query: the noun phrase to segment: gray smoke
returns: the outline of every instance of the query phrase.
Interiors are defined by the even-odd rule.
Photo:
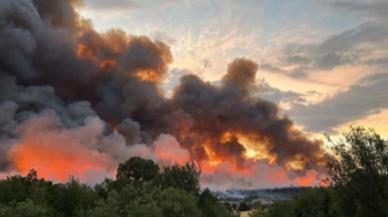
[[[190,156],[196,161],[209,160],[210,156],[206,148],[211,149],[215,157],[234,163],[241,167],[245,166],[246,147],[239,140],[238,135],[243,135],[261,143],[263,149],[276,159],[277,164],[287,168],[287,162],[296,160],[302,162],[304,168],[300,170],[319,167],[325,154],[319,141],[312,141],[306,138],[304,134],[294,128],[293,121],[280,115],[277,105],[254,96],[256,72],[258,67],[255,62],[245,59],[237,59],[230,64],[220,86],[215,86],[202,80],[194,75],[187,75],[183,77],[170,98],[165,98],[161,83],[167,74],[168,66],[173,60],[169,47],[162,42],[152,40],[146,37],[129,35],[120,30],[112,30],[102,33],[95,31],[90,23],[79,16],[73,8],[81,2],[73,0],[1,0],[0,5],[0,129],[1,136],[0,143],[1,168],[9,167],[6,156],[13,141],[19,139],[18,126],[49,111],[54,112],[59,120],[61,129],[77,129],[90,124],[87,120],[94,117],[101,121],[101,132],[97,133],[97,141],[92,148],[100,153],[106,154],[120,162],[130,155],[130,146],[142,143],[150,146],[162,134],[169,134],[177,138],[179,143],[190,152]],[[223,136],[228,133],[233,135],[225,141]]]

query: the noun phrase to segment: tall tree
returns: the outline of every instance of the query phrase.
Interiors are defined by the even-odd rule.
[[[334,186],[338,203],[338,214],[341,216],[359,216],[365,217],[388,216],[388,144],[375,131],[357,127],[344,134],[344,138],[340,142],[334,143],[333,148],[335,155],[328,164],[330,183]]]
[[[161,187],[165,189],[168,188],[177,188],[198,195],[199,193],[200,188],[199,181],[200,174],[199,172],[193,164],[185,164],[184,166],[180,166],[176,165],[169,167],[166,168],[160,176],[160,183]]]
[[[157,177],[159,172],[159,167],[155,162],[151,160],[147,160],[139,157],[133,157],[126,161],[126,162],[119,165],[116,176],[117,180],[127,179],[133,181],[148,181],[153,179]]]

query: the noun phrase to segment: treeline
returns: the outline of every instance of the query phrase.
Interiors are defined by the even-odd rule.
[[[200,191],[199,180],[199,173],[193,165],[176,166],[168,167],[162,171],[153,161],[135,157],[120,165],[117,172],[116,180],[106,180],[102,183],[92,187],[80,183],[74,179],[64,184],[55,183],[38,178],[37,172],[33,170],[25,177],[19,176],[10,177],[5,180],[0,181],[0,217],[233,217],[238,215],[218,200],[209,190]]]
[[[135,157],[119,165],[116,180],[107,179],[102,183],[92,187],[80,183],[74,179],[64,184],[51,182],[39,178],[37,172],[33,170],[26,176],[14,176],[0,182],[0,217],[235,217],[239,214],[228,205],[224,204],[207,189],[201,191],[199,183],[200,174],[194,165],[174,166],[168,167],[161,170],[153,161]],[[388,217],[388,145],[380,136],[373,131],[360,128],[354,128],[349,132],[344,134],[342,141],[332,142],[333,156],[328,162],[328,187],[322,188],[312,188],[304,193],[299,194],[291,200],[283,201],[278,201],[270,205],[258,205],[248,214],[252,217]]]
[[[388,217],[388,143],[372,130],[367,130],[363,128],[353,128],[347,133],[345,133],[341,141],[331,142],[334,156],[327,164],[328,174],[328,180],[329,187],[323,188],[314,188],[287,201],[278,201],[271,205],[266,206],[258,204],[255,210],[248,214],[252,217]]]

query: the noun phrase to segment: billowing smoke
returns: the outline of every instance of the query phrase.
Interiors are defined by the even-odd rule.
[[[141,156],[153,159],[162,165],[181,164],[187,161],[195,161],[203,172],[203,183],[211,185],[229,182],[247,186],[254,186],[262,183],[271,183],[272,179],[288,179],[287,184],[312,184],[320,173],[326,155],[319,141],[308,140],[305,135],[296,129],[291,120],[280,115],[277,105],[259,98],[254,93],[257,64],[247,59],[237,59],[229,64],[227,72],[218,85],[213,85],[192,74],[184,76],[170,98],[165,96],[161,84],[168,72],[168,66],[173,60],[169,47],[162,42],[152,40],[143,36],[132,36],[118,29],[101,33],[94,30],[91,22],[81,18],[75,10],[82,3],[76,0],[1,0],[0,5],[0,170],[4,173],[24,173],[34,167],[44,177],[62,181],[72,174],[88,182],[95,182],[105,176],[112,177],[118,164],[133,156]]]

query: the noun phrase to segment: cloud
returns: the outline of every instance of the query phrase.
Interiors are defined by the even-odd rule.
[[[97,10],[120,10],[133,9],[139,7],[139,5],[135,2],[131,0],[112,0],[108,1],[104,0],[84,0],[85,5],[89,8]]]
[[[367,64],[366,60],[372,57],[376,50],[387,50],[387,47],[381,47],[381,44],[384,43],[388,35],[388,28],[380,23],[376,22],[369,22],[360,25],[354,28],[332,36],[321,42],[314,44],[289,44],[284,50],[284,63],[298,66],[298,67],[309,71],[320,70],[330,70],[336,67],[345,65],[356,64]]]
[[[388,101],[386,100],[388,96],[388,73],[374,73],[361,79],[347,90],[338,92],[333,96],[317,104],[308,106],[301,105],[294,107],[290,113],[309,130],[314,131],[329,131],[335,127],[364,117],[378,112],[383,109],[388,107]]]
[[[371,17],[377,17],[388,18],[388,3],[387,1],[379,0],[375,0],[371,1],[362,1],[364,2],[356,1],[336,1],[332,3],[332,5],[338,8],[349,10],[351,11],[358,12],[366,14]]]
[[[294,117],[309,130],[314,131],[328,131],[332,130],[336,127],[365,117],[388,107],[388,103],[383,100],[387,98],[388,74],[383,72],[387,72],[388,46],[388,28],[385,21],[388,17],[388,2],[384,1],[331,1],[330,4],[340,11],[351,11],[361,16],[362,23],[355,27],[337,34],[331,36],[322,41],[315,43],[296,43],[288,44],[283,50],[284,57],[281,63],[270,67],[274,72],[286,74],[294,78],[292,71],[282,70],[282,66],[293,66],[292,70],[296,68],[303,69],[304,75],[299,78],[316,78],[314,73],[319,71],[322,76],[336,68],[347,66],[353,68],[364,68],[367,70],[362,78],[345,90],[340,91],[322,101],[317,104],[309,105],[298,105],[293,108],[290,113]]]
[[[388,16],[388,2],[384,1],[338,1],[328,1],[330,5],[340,13],[347,13],[351,11],[359,21],[355,26],[339,33],[327,37],[320,41],[314,42],[293,41],[285,44],[280,50],[280,57],[277,62],[263,64],[264,69],[274,73],[284,74],[295,79],[301,79],[312,78],[316,72],[328,71],[329,72],[340,67],[349,66],[355,68],[361,66],[376,66],[388,58],[388,28],[386,24]]]
[[[261,80],[257,82],[257,94],[258,96],[271,101],[277,104],[281,103],[286,104],[305,103],[305,94],[298,93],[293,91],[284,91],[278,88],[271,86],[268,82],[264,80]]]

